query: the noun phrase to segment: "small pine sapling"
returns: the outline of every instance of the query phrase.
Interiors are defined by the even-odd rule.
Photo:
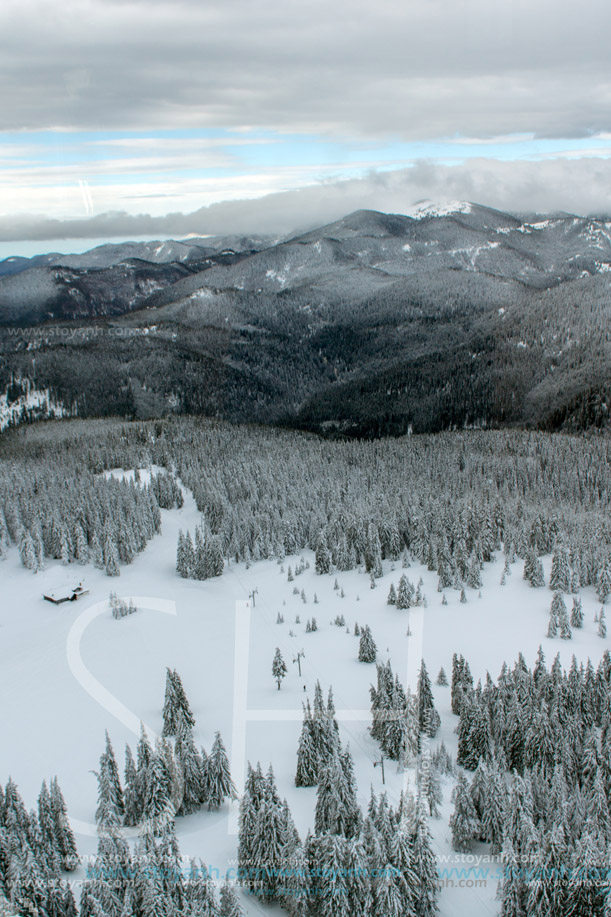
[[[282,680],[283,680],[287,672],[287,667],[284,661],[279,648],[276,649],[272,665],[272,674],[277,683],[278,690],[280,690]]]

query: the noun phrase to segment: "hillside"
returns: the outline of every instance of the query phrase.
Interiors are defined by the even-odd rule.
[[[119,415],[142,418],[171,412],[204,414],[236,421],[281,422],[315,430],[367,435],[503,424],[577,429],[608,424],[611,369],[607,331],[611,273],[611,221],[566,215],[519,217],[461,201],[442,208],[423,203],[408,216],[359,211],[329,225],[276,242],[268,239],[211,239],[142,245],[106,246],[82,256],[63,257],[64,265],[37,266],[0,278],[0,386],[13,382],[49,392],[54,401],[83,416]]]

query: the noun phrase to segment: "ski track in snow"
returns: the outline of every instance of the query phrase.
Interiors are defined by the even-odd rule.
[[[141,721],[135,714],[120,701],[89,671],[81,655],[81,641],[87,627],[99,616],[108,614],[108,601],[97,603],[80,614],[70,629],[66,644],[66,654],[70,670],[76,680],[96,703],[129,729],[137,739],[140,734],[141,724],[149,736],[155,739],[161,738],[150,725]],[[138,610],[152,610],[176,616],[176,606],[174,601],[140,596],[119,596],[126,601],[132,599]],[[94,837],[99,836],[96,824],[72,817],[70,821],[73,831],[79,834]],[[140,828],[123,828],[121,832],[124,838],[141,836]]]
[[[104,601],[96,604],[85,611],[77,618],[69,632],[66,647],[66,653],[70,669],[75,678],[88,694],[104,709],[121,722],[138,738],[140,733],[141,720],[98,681],[89,670],[82,659],[80,648],[83,635],[89,624],[102,614],[108,614],[108,602]],[[176,616],[176,602],[155,598],[136,596],[118,596],[125,601],[132,600],[139,611],[152,610]],[[160,738],[150,725],[143,723],[147,732],[155,738]]]
[[[302,838],[313,824],[316,790],[295,788],[294,774],[303,703],[319,678],[325,692],[332,684],[342,743],[351,745],[360,806],[367,806],[370,784],[396,805],[401,790],[415,782],[413,768],[402,770],[389,760],[383,788],[380,769],[372,766],[381,751],[369,734],[369,684],[375,680],[375,666],[356,662],[358,643],[352,632],[355,620],[371,627],[381,663],[387,661],[413,691],[422,657],[434,683],[440,664],[449,672],[453,652],[465,654],[476,681],[489,671],[495,679],[503,661],[512,664],[521,650],[530,666],[541,643],[550,665],[556,651],[567,669],[573,653],[596,664],[611,641],[597,637],[593,616],[600,606],[592,589],[582,590],[585,625],[569,642],[545,638],[551,594],[550,589],[531,589],[521,578],[521,564],[515,564],[504,588],[499,585],[504,559],[484,565],[482,597],[467,589],[468,604],[460,604],[458,592],[447,590],[448,606],[442,606],[435,575],[418,563],[406,570],[384,563],[384,576],[370,590],[369,577],[357,571],[316,576],[311,552],[302,552],[312,566],[289,584],[276,561],[228,565],[222,577],[203,582],[179,579],[174,570],[178,529],[193,530],[200,517],[191,494],[183,488],[185,503],[181,510],[162,511],[162,530],[130,566],[122,568],[119,584],[92,567],[50,565],[48,572],[35,576],[21,567],[15,548],[0,565],[4,601],[0,610],[0,690],[4,705],[4,741],[0,749],[0,775],[15,777],[28,807],[34,804],[42,779],[56,773],[64,792],[81,854],[95,854],[96,838],[91,831],[96,793],[91,769],[96,767],[107,727],[121,767],[123,742],[132,740],[142,720],[152,734],[160,732],[166,664],[179,670],[196,717],[195,739],[209,747],[217,728],[228,742],[232,771],[240,791],[246,760],[274,765],[280,796],[286,796]],[[183,855],[199,857],[218,870],[235,865],[237,804],[176,820],[177,833]],[[444,888],[440,897],[440,917],[484,917],[498,913],[495,877],[486,888]],[[55,607],[41,600],[41,588],[56,566],[62,575],[85,581],[94,602],[83,609],[82,602]],[[442,817],[430,821],[434,848],[443,869],[470,865],[450,848],[451,782],[444,779]],[[422,575],[428,607],[402,612],[386,604],[387,588],[405,572],[415,584]],[[432,747],[443,741],[455,755],[457,718],[450,713],[450,690],[433,684],[434,699],[443,723]],[[112,619],[106,598],[111,589],[133,599],[143,611],[118,621]],[[279,692],[271,676],[271,660],[278,645],[290,670]],[[248,896],[240,896],[246,914],[273,913]],[[305,621],[316,615],[320,630],[305,635]],[[300,679],[292,659],[301,648],[305,651]],[[342,612],[352,633],[329,621]],[[248,595],[257,586],[256,607],[247,609]],[[487,845],[475,844],[474,855],[487,856]],[[307,603],[292,592],[295,585],[306,591]],[[335,576],[346,594],[343,600],[333,586]],[[278,610],[284,614],[286,624],[275,624]],[[283,561],[294,569],[297,557]],[[549,575],[549,557],[543,561]]]

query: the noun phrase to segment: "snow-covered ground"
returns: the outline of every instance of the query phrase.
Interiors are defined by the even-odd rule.
[[[64,792],[81,854],[93,854],[98,843],[92,829],[97,787],[93,773],[104,746],[104,729],[108,729],[121,767],[125,742],[135,748],[137,737],[130,727],[142,720],[160,733],[166,666],[178,669],[196,718],[195,738],[209,750],[216,730],[221,730],[236,776],[245,763],[235,758],[241,745],[240,720],[245,720],[246,758],[273,764],[280,793],[286,796],[302,838],[313,824],[316,789],[294,788],[297,743],[301,727],[302,704],[319,678],[325,692],[332,684],[343,743],[351,744],[361,806],[366,807],[371,784],[378,793],[383,789],[381,769],[372,767],[380,750],[369,734],[369,686],[375,679],[375,666],[357,662],[358,640],[352,633],[355,622],[370,625],[381,660],[391,659],[394,670],[413,686],[422,656],[433,681],[442,665],[450,677],[453,651],[466,656],[476,680],[489,672],[496,679],[503,661],[513,663],[520,650],[532,666],[540,642],[550,664],[557,651],[568,668],[572,653],[597,665],[610,640],[599,638],[593,619],[599,605],[593,590],[583,590],[584,628],[569,642],[545,638],[551,590],[530,588],[523,580],[520,561],[501,587],[502,558],[484,568],[482,597],[468,589],[468,603],[460,604],[458,591],[447,590],[448,606],[441,605],[436,575],[415,564],[405,571],[387,562],[374,590],[363,571],[316,576],[312,554],[304,554],[311,567],[288,583],[287,571],[299,558],[284,559],[284,574],[276,561],[229,565],[221,578],[200,582],[180,579],[174,571],[178,529],[193,530],[200,516],[188,492],[181,510],[162,511],[162,531],[115,580],[92,567],[51,565],[36,576],[22,568],[15,548],[0,566],[0,680],[3,709],[3,740],[0,750],[0,779],[15,778],[28,807],[34,806],[42,779],[57,775]],[[452,854],[449,825],[451,783],[445,783],[442,818],[430,821],[441,868],[477,869],[464,875],[462,889],[456,872],[439,898],[442,917],[478,917],[497,913],[496,878],[489,875],[485,887],[472,887],[497,866]],[[236,864],[235,808],[225,806],[219,813],[202,812],[176,821],[182,854],[200,857],[221,875]],[[116,621],[107,609],[95,616],[95,606],[108,600],[109,592],[175,603],[175,614],[149,609]],[[404,571],[415,584],[422,575],[428,607],[403,612],[385,604],[391,580],[396,584]],[[90,594],[79,601],[55,606],[41,599],[48,579],[82,581]],[[450,688],[434,686],[435,700],[443,722],[433,750],[442,739],[455,754],[457,718],[450,713]],[[255,588],[256,605],[241,613],[251,615],[246,663],[236,673],[236,602],[245,603]],[[396,803],[405,781],[413,781],[413,773],[401,773],[393,762],[386,762],[386,787],[391,803]],[[274,648],[279,647],[290,670],[279,692],[271,675]],[[234,690],[245,683],[247,711],[234,704]],[[256,902],[245,897],[243,904],[249,914],[263,912]],[[306,620],[315,615],[319,631],[305,633]],[[351,632],[329,622],[342,613]],[[302,677],[292,659],[303,649]],[[487,857],[486,845],[475,845],[474,855]],[[345,597],[333,588],[336,577]],[[284,615],[284,624],[276,624],[278,612]]]
[[[48,389],[39,390],[32,387],[24,394],[14,401],[8,402],[8,393],[0,394],[0,431],[4,430],[11,424],[19,423],[23,416],[31,415],[42,418],[56,417],[55,418],[67,416],[69,413],[62,404],[55,401],[51,396]]]
[[[449,201],[445,203],[438,203],[428,200],[423,200],[404,212],[409,216],[415,219],[422,219],[426,217],[440,217],[449,216],[462,213],[467,214],[472,211],[472,204],[466,201]]]

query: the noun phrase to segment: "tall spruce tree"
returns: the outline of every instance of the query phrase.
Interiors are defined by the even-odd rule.
[[[96,774],[98,781],[98,806],[96,812],[96,822],[101,829],[113,829],[121,824],[124,814],[124,802],[117,764],[108,732],[106,732],[106,748],[100,759],[99,770]]]
[[[79,858],[74,835],[67,814],[67,807],[56,776],[50,780],[49,794],[51,810],[57,843],[61,857],[63,870],[72,871],[78,866]]]
[[[478,838],[481,831],[481,825],[472,800],[468,782],[463,772],[460,771],[453,794],[454,804],[454,810],[449,822],[452,833],[453,848],[460,852],[470,852],[474,839]]]
[[[432,840],[426,817],[423,800],[419,797],[416,802],[414,817],[414,828],[412,832],[412,867],[417,880],[413,889],[414,901],[414,912],[420,917],[435,917],[438,910],[438,897],[440,888],[437,867],[437,862],[432,849]]]
[[[371,663],[375,662],[377,654],[377,648],[370,629],[368,625],[365,625],[361,632],[361,638],[360,636],[358,659],[361,662]]]
[[[525,559],[523,576],[529,583],[531,587],[538,588],[545,586],[545,577],[542,563],[533,550],[530,550]]]
[[[231,777],[228,756],[223,742],[220,733],[216,732],[212,748],[207,761],[207,799],[208,809],[218,809],[227,798],[233,800],[237,798],[237,793]]]
[[[581,598],[577,596],[573,598],[573,604],[571,612],[570,623],[571,627],[579,629],[579,628],[583,627],[583,612]]]
[[[142,815],[142,802],[139,791],[138,780],[138,774],[132,752],[130,746],[126,744],[125,757],[124,782],[124,824],[130,828],[137,825]]]
[[[172,799],[172,777],[166,762],[166,755],[163,744],[157,740],[155,749],[152,753],[147,770],[147,779],[143,804],[143,817],[152,833],[156,834],[161,831],[166,823],[173,820],[175,815],[175,808]]]
[[[180,676],[177,671],[166,668],[166,682],[163,712],[163,726],[162,733],[164,737],[177,735],[178,722],[182,719],[186,727],[191,728],[195,725],[195,720],[185,693]]]
[[[177,764],[181,771],[183,791],[180,805],[177,811],[177,815],[187,815],[196,812],[201,807],[204,791],[202,784],[202,760],[194,742],[191,728],[186,723],[184,718],[180,715],[175,746],[175,753]]]
[[[331,553],[328,547],[327,540],[325,533],[321,532],[318,538],[315,551],[315,572],[320,575],[328,574],[330,571],[332,558]]]
[[[556,547],[553,554],[549,585],[551,590],[567,593],[571,593],[571,573],[568,550],[565,545],[561,544]]]
[[[401,610],[407,609],[411,606],[411,602],[413,587],[413,585],[410,591],[410,584],[408,584],[408,580],[405,574],[402,574],[399,580],[395,603],[397,608]]]
[[[435,736],[440,725],[440,718],[435,706],[430,681],[424,661],[422,659],[418,680],[416,699],[418,715],[418,723],[419,729],[427,734],[431,738]]]
[[[302,728],[297,751],[297,767],[295,779],[296,787],[309,787],[317,784],[319,771],[319,757],[315,741],[311,707],[308,699],[307,704],[303,706],[304,714]]]

